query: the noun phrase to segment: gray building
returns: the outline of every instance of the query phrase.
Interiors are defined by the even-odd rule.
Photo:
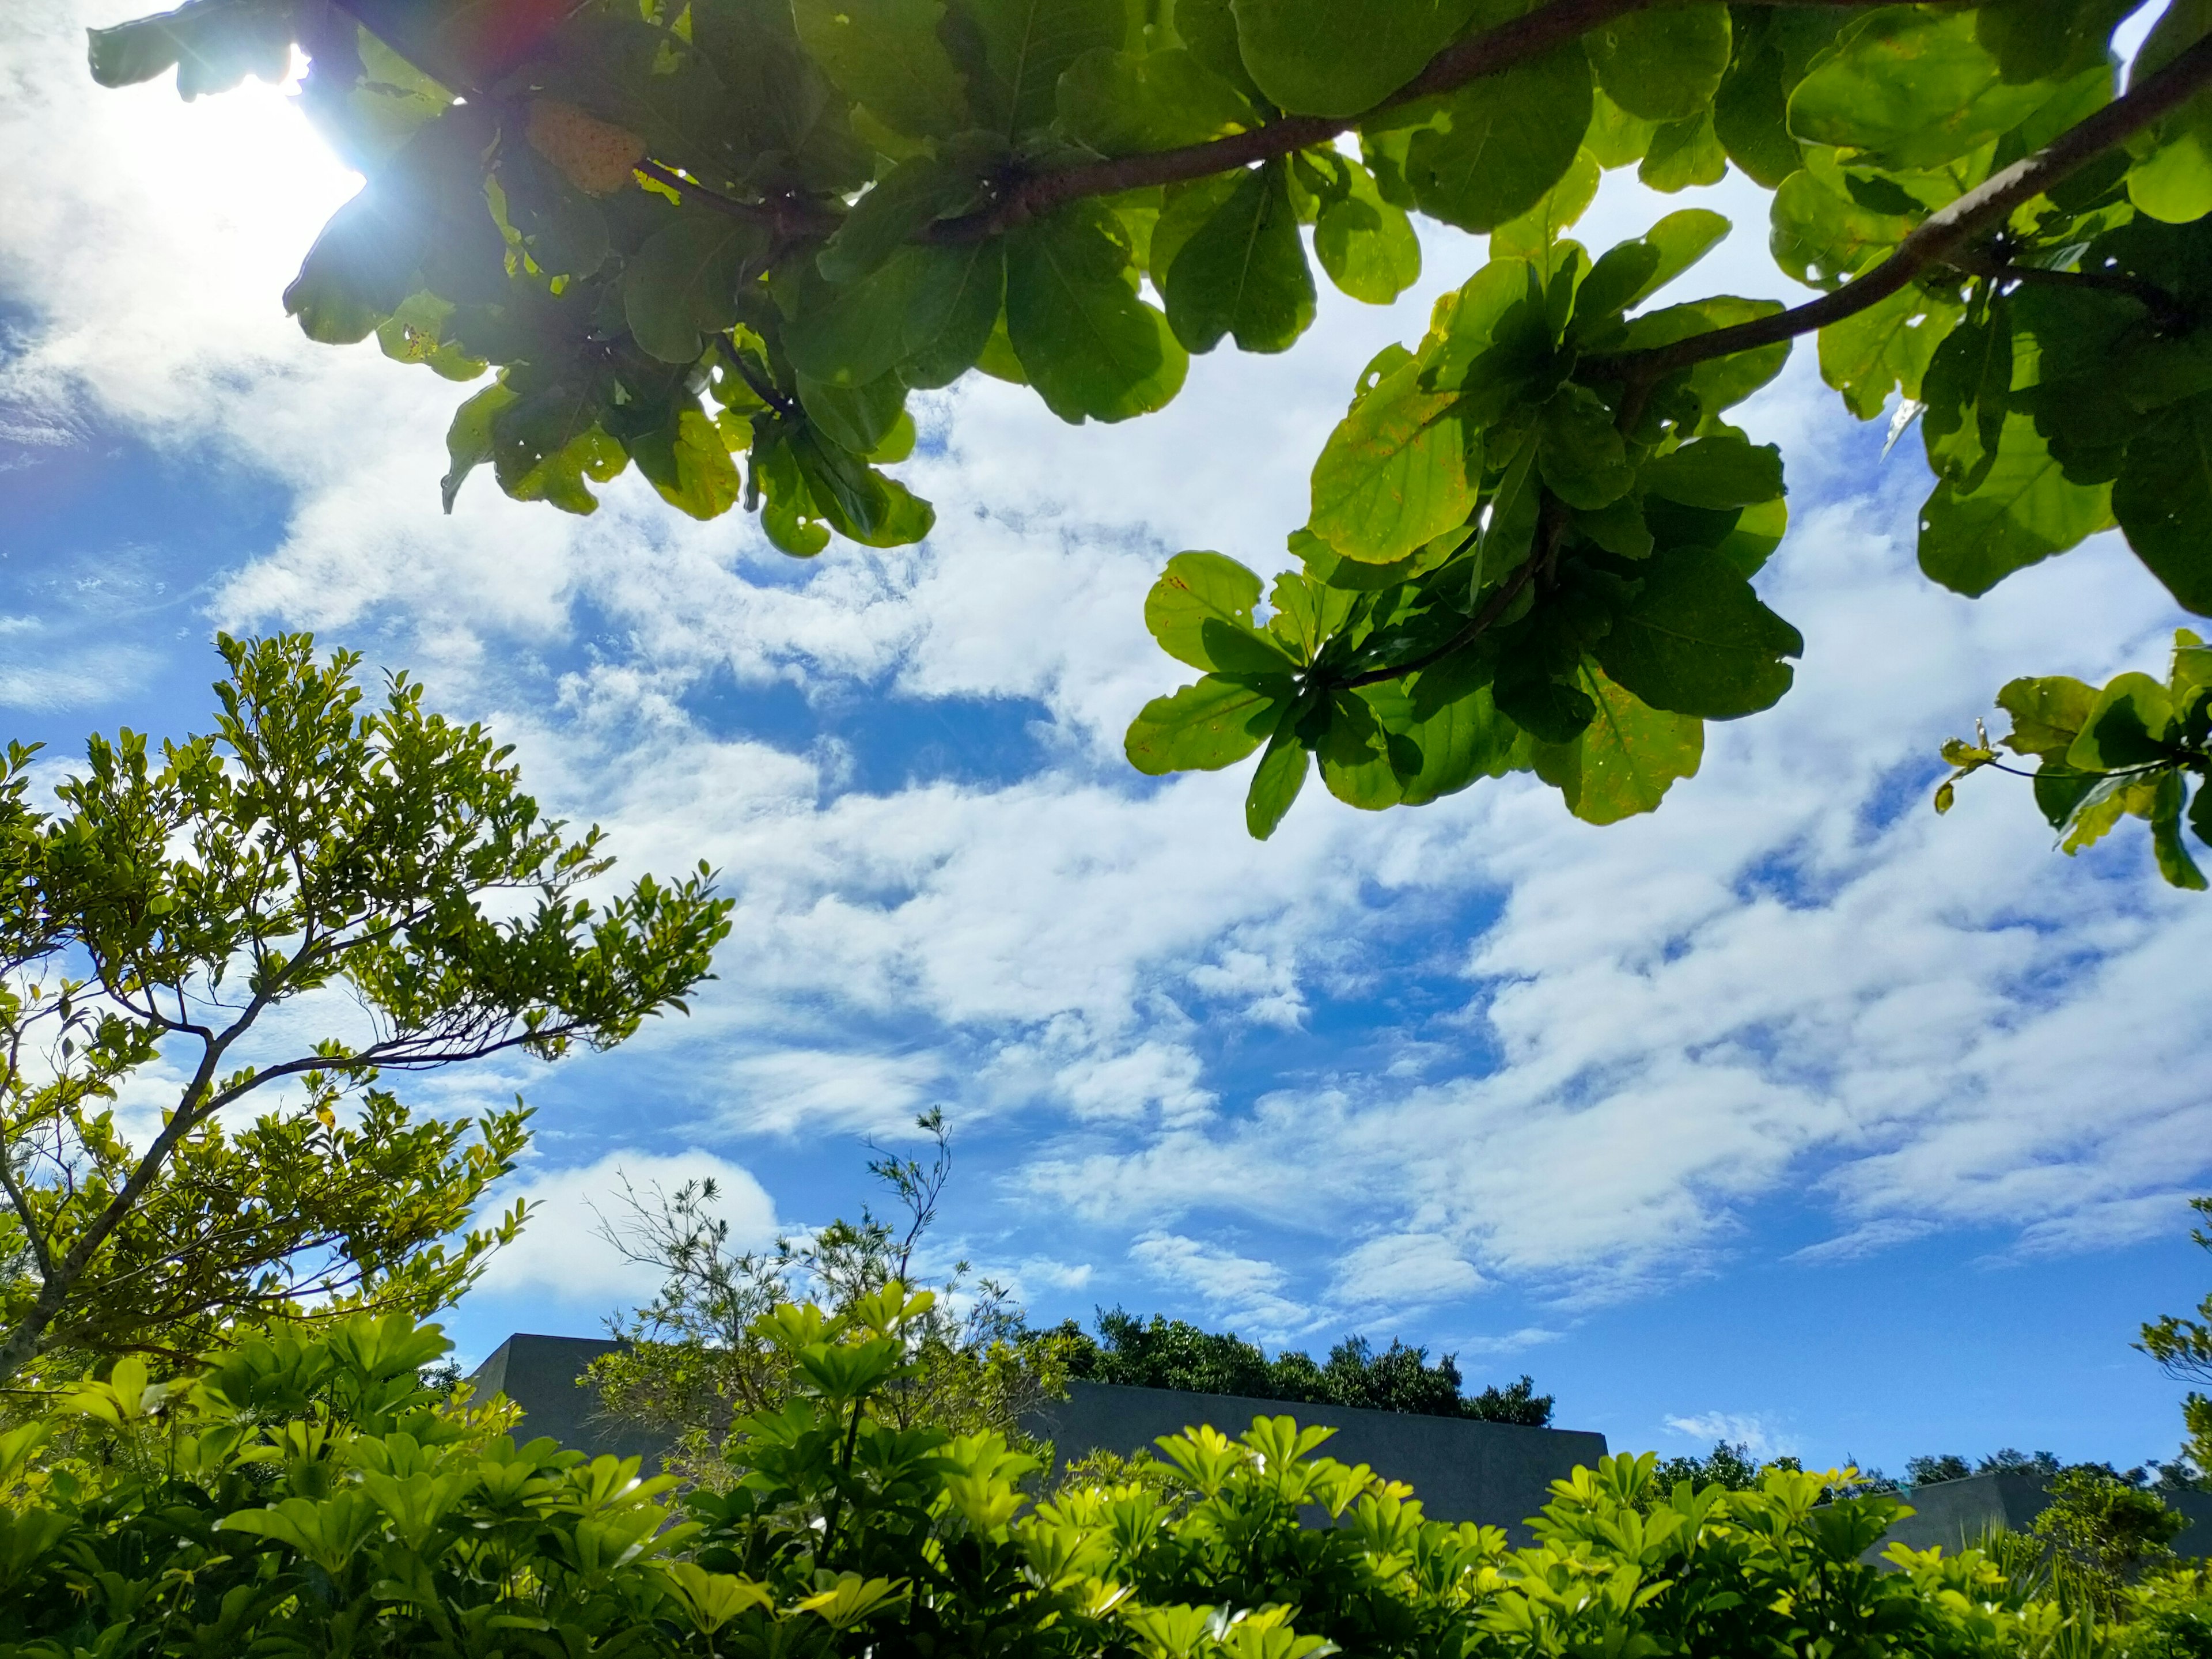
[[[1896,1522],[1869,1556],[1876,1557],[1893,1542],[1902,1542],[1917,1550],[1940,1545],[1949,1553],[1973,1545],[1984,1534],[1998,1528],[2025,1533],[2051,1500],[2040,1475],[2031,1472],[2001,1471],[1921,1486],[1900,1494],[1916,1512]],[[2166,1504],[2189,1518],[2191,1524],[2173,1541],[2176,1553],[2196,1557],[2212,1555],[2212,1493],[2160,1493]]]

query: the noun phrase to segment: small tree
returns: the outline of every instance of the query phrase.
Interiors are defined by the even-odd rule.
[[[2171,1376],[2187,1381],[2212,1382],[2212,1294],[2197,1305],[2196,1319],[2168,1315],[2142,1326],[2138,1348],[2157,1360]],[[2179,1457],[2163,1472],[2170,1481],[2185,1486],[2201,1486],[2212,1480],[2212,1396],[2192,1390],[2183,1401],[2185,1437]],[[2212,1221],[2212,1197],[2191,1200],[2192,1209]],[[2198,1246],[2212,1250],[2212,1232],[2201,1228],[2192,1231],[2191,1237]]]
[[[89,739],[86,769],[59,784],[55,814],[30,804],[32,747],[11,744],[0,779],[0,1181],[7,1202],[0,1283],[0,1380],[54,1351],[192,1350],[228,1321],[368,1304],[423,1312],[458,1295],[522,1220],[520,1205],[495,1226],[446,1243],[526,1143],[522,1110],[451,1122],[418,1122],[375,1080],[520,1048],[544,1059],[619,1042],[701,981],[729,924],[706,868],[673,886],[647,878],[602,908],[579,892],[611,867],[597,830],[571,839],[520,789],[519,771],[483,730],[423,710],[421,685],[393,675],[381,708],[365,708],[353,653],[316,662],[311,636],[222,638],[216,732],[151,749],[142,733]],[[167,1099],[157,1133],[138,1147],[118,1128],[118,1101],[155,1090]],[[222,1115],[286,1083],[306,1097],[233,1133]],[[278,1012],[306,997],[325,1036]]]

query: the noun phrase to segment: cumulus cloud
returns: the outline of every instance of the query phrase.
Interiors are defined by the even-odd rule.
[[[1692,1415],[1665,1417],[1665,1425],[1672,1431],[1707,1446],[1718,1441],[1744,1448],[1751,1457],[1762,1461],[1798,1454],[1798,1442],[1759,1415],[1711,1411]]]

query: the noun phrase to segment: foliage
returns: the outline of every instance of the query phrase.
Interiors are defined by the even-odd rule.
[[[2198,840],[2212,843],[2212,793],[2203,783],[2212,767],[2212,651],[2196,632],[2177,629],[2168,678],[2162,683],[2137,672],[2122,674],[2100,689],[2064,675],[2015,680],[1999,691],[1997,702],[2014,720],[2002,744],[2018,755],[2039,760],[2033,773],[2035,799],[2069,856],[2098,842],[2126,815],[2148,820],[2159,871],[2174,886],[2201,890],[2207,885],[2181,835],[2185,819]],[[1956,770],[1936,790],[1936,810],[1948,811],[1956,781],[1985,767],[2021,772],[1999,759],[1985,730],[1978,727],[1978,742],[1952,739],[1942,752]]]
[[[2196,1309],[2196,1319],[2168,1315],[2142,1326],[2138,1348],[2159,1362],[2169,1375],[2186,1380],[2212,1381],[2212,1294]],[[2179,1456],[2160,1471],[2167,1482],[2201,1489],[2212,1480],[2212,1396],[2192,1390],[2184,1401],[2185,1440]],[[2191,1207],[2201,1216],[2212,1221],[2212,1197],[2191,1200]],[[2193,1229],[2191,1238],[2201,1247],[2212,1251],[2212,1231]]]
[[[572,840],[520,789],[518,771],[485,732],[424,710],[420,684],[394,675],[381,708],[366,707],[345,652],[319,665],[306,635],[219,644],[227,668],[213,732],[151,748],[142,733],[89,739],[86,768],[55,786],[55,813],[31,805],[32,748],[9,746],[0,789],[0,1182],[9,1203],[0,1263],[0,1380],[46,1355],[197,1350],[229,1322],[388,1306],[422,1313],[453,1299],[523,1220],[520,1206],[495,1225],[449,1238],[525,1144],[524,1113],[418,1123],[376,1079],[519,1048],[543,1057],[617,1043],[699,982],[728,923],[706,871],[670,887],[647,878],[602,908],[579,895],[611,866],[596,830]],[[122,1097],[176,1089],[138,1145],[117,1121]],[[301,1097],[244,1126],[224,1118],[259,1091],[295,1083]],[[302,1017],[356,1036],[308,1041]]]
[[[840,1219],[805,1238],[781,1238],[767,1251],[732,1251],[728,1224],[713,1212],[717,1188],[710,1178],[643,1197],[624,1184],[625,1219],[602,1226],[602,1235],[627,1257],[662,1273],[661,1292],[617,1330],[626,1346],[593,1362],[579,1382],[596,1390],[606,1416],[672,1434],[674,1443],[665,1467],[690,1481],[727,1485],[722,1445],[737,1419],[781,1409],[797,1386],[789,1351],[763,1335],[762,1320],[799,1287],[840,1316],[892,1284],[911,1283],[917,1249],[933,1224],[952,1166],[951,1137],[939,1109],[916,1120],[934,1146],[930,1164],[877,1151],[866,1167],[907,1212],[902,1228],[864,1207],[858,1224]],[[1046,1399],[1063,1395],[1071,1346],[1060,1332],[1031,1333],[1006,1287],[988,1279],[970,1284],[969,1263],[957,1261],[934,1299],[904,1324],[911,1364],[875,1399],[873,1409],[906,1427],[925,1423],[958,1435],[992,1431],[1026,1450],[1022,1417]]]
[[[1436,306],[1425,336],[1373,359],[1312,468],[1310,515],[1272,587],[1237,559],[1197,550],[1171,559],[1146,610],[1163,648],[1200,677],[1139,714],[1126,749],[1146,773],[1226,768],[1254,757],[1247,828],[1270,835],[1314,769],[1332,794],[1364,810],[1429,802],[1487,777],[1532,770],[1594,824],[1649,811],[1700,763],[1705,724],[1768,708],[1789,689],[1802,638],[1750,585],[1786,526],[1783,457],[1727,420],[1814,332],[1821,374],[1860,418],[1917,416],[1936,482],[1920,517],[1919,562],[1932,580],[1972,596],[2113,526],[2185,610],[2212,611],[2212,92],[2204,7],[2170,7],[2121,82],[2109,40],[2126,0],[1988,0],[1978,6],[1474,0],[191,0],[177,12],[93,33],[93,74],[112,86],[177,71],[187,98],[309,56],[302,100],[368,184],[325,227],[284,300],[313,338],[362,341],[460,381],[498,370],[453,421],[446,499],[486,462],[509,495],[586,513],[600,483],[633,464],[678,509],[707,519],[743,502],[787,552],[919,540],[934,513],[885,471],[913,446],[908,396],[977,370],[1027,386],[1061,419],[1121,421],[1161,407],[1183,384],[1192,352],[1286,349],[1317,316],[1311,261],[1353,299],[1387,301],[1419,274],[1422,222],[1488,235],[1486,263]],[[1668,192],[1739,172],[1771,192],[1769,241],[1785,271],[1827,292],[1801,307],[1719,294],[1653,305],[1730,227],[1693,208],[1595,256],[1567,235],[1608,168]],[[2174,814],[2152,803],[2163,863],[2175,872]]]
[[[1901,1507],[1884,1496],[1819,1507],[1823,1476],[1777,1470],[1753,1492],[1678,1486],[1653,1501],[1654,1460],[1620,1455],[1555,1484],[1530,1548],[1510,1552],[1498,1528],[1427,1522],[1407,1488],[1316,1454],[1328,1432],[1261,1417],[1237,1440],[1206,1428],[1162,1441],[1173,1498],[1153,1485],[1068,1487],[1033,1505],[1021,1486],[1037,1466],[997,1436],[902,1425],[878,1405],[912,1368],[910,1327],[931,1303],[893,1285],[837,1315],[786,1304],[759,1322],[798,1380],[784,1406],[740,1422],[731,1449],[744,1468],[727,1491],[690,1493],[680,1521],[664,1504],[672,1480],[637,1480],[635,1465],[513,1440],[422,1386],[415,1368],[446,1346],[434,1330],[362,1317],[295,1341],[242,1343],[182,1387],[149,1383],[135,1360],[68,1395],[62,1407],[138,1451],[91,1480],[40,1466],[38,1425],[0,1449],[14,1497],[0,1526],[0,1651],[17,1659],[225,1653],[735,1655],[775,1659],[1011,1653],[1122,1659],[1322,1659],[1336,1650],[1431,1659],[1529,1659],[1564,1654],[2037,1656],[2052,1653],[2072,1626],[2055,1604],[2014,1597],[1984,1557],[1891,1550],[1887,1573],[1859,1559]]]
[[[2033,1534],[2051,1545],[2064,1568],[2066,1578],[2108,1617],[2119,1612],[2125,1587],[2149,1571],[2173,1562],[2171,1542],[2188,1524],[2187,1518],[2166,1505],[2156,1493],[2101,1465],[2073,1465],[2050,1478],[2047,1487],[2052,1502],[2033,1522]]]
[[[2128,1659],[2212,1659],[2212,1577],[2203,1567],[2184,1567],[2149,1577],[2131,1592],[2128,1604],[2129,1622],[2123,1628],[2119,1648]]]
[[[1906,1460],[1906,1485],[1917,1486],[1995,1473],[2021,1472],[2049,1476],[2057,1474],[2062,1465],[2055,1455],[2046,1451],[2028,1454],[2007,1447],[1972,1462],[1958,1454],[1922,1455]]]
[[[1550,1421],[1553,1397],[1534,1395],[1530,1377],[1467,1396],[1455,1355],[1443,1355],[1431,1366],[1425,1349],[1394,1341],[1380,1354],[1362,1337],[1351,1337],[1332,1347],[1327,1364],[1317,1364],[1305,1352],[1285,1349],[1270,1361],[1261,1349],[1228,1333],[1213,1333],[1157,1315],[1147,1322],[1119,1308],[1098,1312],[1096,1340],[1070,1320],[1055,1332],[1069,1346],[1068,1375],[1103,1382],[1545,1426]]]

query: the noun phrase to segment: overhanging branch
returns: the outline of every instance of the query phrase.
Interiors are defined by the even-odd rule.
[[[1902,240],[1887,259],[1832,293],[1773,315],[1685,338],[1667,345],[1591,360],[1591,366],[1644,385],[1699,362],[1783,343],[1856,315],[1898,293],[1925,271],[1950,264],[1978,270],[1968,252],[1979,239],[2002,223],[2014,209],[2052,187],[2091,161],[2180,106],[2212,84],[2212,36],[2207,36],[2121,96],[2064,132],[2045,149],[2013,164],[1932,215]]]

